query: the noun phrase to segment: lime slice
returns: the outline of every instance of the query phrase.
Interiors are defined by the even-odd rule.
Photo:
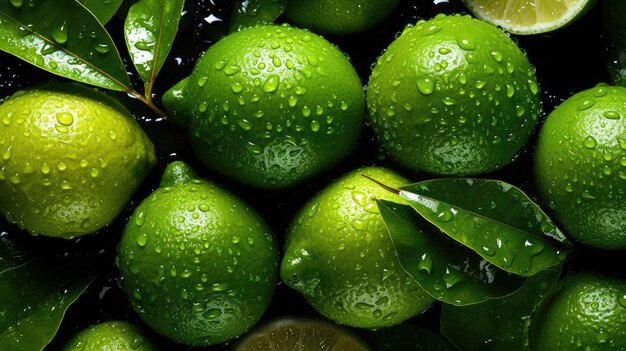
[[[281,317],[258,328],[249,333],[234,347],[232,351],[371,351],[371,348],[346,328],[340,327],[332,323],[311,318]]]
[[[462,0],[465,5],[472,11],[474,15],[483,20],[490,23],[501,27],[505,30],[512,33],[525,35],[549,32],[563,27],[572,23],[583,15],[595,4],[597,0]]]

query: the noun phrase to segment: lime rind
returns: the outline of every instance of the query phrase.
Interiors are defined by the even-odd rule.
[[[484,21],[500,27],[510,33],[522,35],[530,35],[550,32],[564,27],[576,21],[591,9],[598,0],[462,0],[465,6],[477,17]]]

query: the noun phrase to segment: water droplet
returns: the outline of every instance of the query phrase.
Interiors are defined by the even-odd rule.
[[[417,82],[416,82],[418,90],[423,94],[425,95],[429,95],[433,93],[434,89],[434,82],[431,78],[425,77],[420,77],[422,78],[418,78]]]
[[[23,4],[23,0],[10,0],[11,5],[17,8],[20,8]]]
[[[618,303],[624,308],[626,308],[626,293],[623,293],[618,296]]]
[[[591,136],[588,136],[588,137],[584,139],[583,144],[584,147],[588,149],[593,149],[597,146],[597,142],[595,138]]]
[[[140,247],[144,247],[147,245],[148,241],[148,237],[145,233],[141,233],[136,239],[137,245]]]
[[[467,39],[457,39],[457,43],[461,49],[468,51],[472,51],[476,49],[476,45],[474,41]]]
[[[271,93],[277,90],[279,85],[280,79],[281,78],[277,75],[270,75],[267,79],[263,85],[263,88],[262,88],[265,93]]]
[[[586,110],[593,106],[596,103],[592,100],[584,100],[583,102],[578,105],[577,110],[582,111]]]
[[[481,249],[483,253],[487,256],[492,257],[495,255],[495,250],[492,248],[485,246],[484,245]]]
[[[494,60],[495,61],[499,63],[503,61],[503,57],[501,53],[496,51],[492,52],[491,51],[491,55]]]
[[[420,257],[420,261],[418,263],[418,270],[430,274],[432,270],[433,264],[432,257],[426,253],[425,253]]]
[[[145,212],[141,211],[135,218],[135,222],[136,226],[141,227],[145,222]]]
[[[454,217],[454,213],[449,209],[445,209],[440,211],[439,212],[438,210],[436,219],[440,222],[446,223],[451,221]]]
[[[463,280],[463,276],[458,272],[454,269],[451,270],[450,267],[447,267],[445,272],[443,276],[443,280],[445,284],[447,289],[450,289]]]
[[[245,144],[246,149],[250,152],[254,154],[261,154],[263,151],[263,147],[260,145],[250,141]]]
[[[72,124],[74,120],[72,114],[67,112],[61,112],[56,114],[56,118],[58,122],[59,123],[63,125],[68,126]]]
[[[596,334],[596,340],[598,344],[602,344],[607,342],[608,340],[608,336],[605,332],[601,331]]]
[[[110,50],[110,49],[108,44],[104,44],[100,43],[102,44],[97,44],[95,47],[95,51],[99,53],[100,54],[105,54],[109,52]]]
[[[53,40],[58,43],[62,45],[66,43],[68,39],[69,29],[67,23],[67,21],[64,21],[61,25],[53,30],[52,35]]]
[[[620,119],[621,116],[619,112],[617,111],[607,111],[603,114],[605,118],[610,119]]]
[[[214,319],[219,317],[222,315],[222,311],[220,309],[216,309],[215,308],[207,310],[204,314],[204,317],[208,319]]]
[[[231,76],[235,74],[240,71],[240,67],[232,65],[227,67],[224,70],[224,74],[228,76]]]
[[[231,90],[235,93],[241,93],[244,89],[243,85],[240,83],[236,82],[229,85],[231,86]]]
[[[310,124],[310,127],[311,131],[316,132],[318,132],[320,128],[320,123],[316,120],[312,120]]]

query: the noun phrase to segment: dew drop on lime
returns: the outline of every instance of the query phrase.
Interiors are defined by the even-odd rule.
[[[418,78],[416,84],[419,91],[421,93],[425,95],[429,95],[433,93],[434,91],[434,82],[431,78],[425,77],[420,77],[422,78]]]
[[[16,8],[20,8],[23,4],[24,0],[10,0],[11,5],[15,7]]]
[[[585,138],[583,142],[583,146],[588,149],[593,149],[597,146],[597,142],[595,138],[591,136],[589,136]]]

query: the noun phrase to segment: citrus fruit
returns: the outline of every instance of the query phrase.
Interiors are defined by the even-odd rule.
[[[622,0],[605,0],[603,3],[603,20],[604,30],[608,43],[607,69],[612,81],[615,85],[626,86],[626,24],[623,19],[623,14],[626,13],[626,2]]]
[[[91,326],[81,331],[72,338],[60,351],[101,351],[105,350],[118,351],[155,351],[159,349],[146,338],[143,332],[137,327],[129,323],[120,321],[110,321]]]
[[[626,323],[626,281],[613,278],[593,273],[577,273],[567,277],[557,284],[540,304],[532,317],[529,334],[530,350],[535,351],[597,351],[626,350],[626,333],[624,327]]]
[[[244,202],[213,184],[199,178],[191,168],[182,162],[173,162],[165,170],[160,187],[141,203],[130,218],[118,247],[116,262],[119,267],[122,287],[129,297],[133,308],[147,325],[163,335],[180,343],[197,346],[216,344],[232,339],[242,334],[258,321],[270,302],[277,279],[277,252],[276,243],[265,222]]]
[[[597,0],[462,0],[465,5],[479,18],[490,23],[501,27],[505,30],[515,34],[521,34],[525,35],[549,32],[566,26],[574,22],[585,14],[591,9]]]
[[[282,280],[289,286],[299,291],[318,312],[337,323],[359,328],[379,328],[400,323],[424,310],[434,300],[403,270],[398,261],[394,248],[374,198],[401,201],[399,197],[386,191],[361,175],[363,173],[391,186],[405,185],[408,180],[389,170],[382,168],[362,168],[351,172],[329,185],[306,204],[293,219],[287,238],[280,272]]]
[[[265,351],[269,350],[278,351],[370,351],[371,348],[351,332],[330,322],[311,318],[281,317],[265,324],[257,328],[245,336],[234,346],[233,351]]]
[[[285,14],[290,22],[295,25],[309,29],[318,32],[339,35],[343,35],[361,32],[374,26],[380,22],[385,18],[395,9],[400,0],[380,0],[376,1],[362,0],[290,0],[287,4]]]
[[[175,120],[186,126],[194,151],[204,165],[244,183],[263,188],[283,188],[292,186],[335,164],[351,152],[355,146],[363,124],[365,107],[363,89],[355,70],[341,51],[321,37],[303,30],[286,26],[271,25],[243,30],[223,38],[202,55],[191,75],[166,93],[163,99],[164,104]]]
[[[371,125],[380,142],[394,159],[414,171],[456,176],[485,173],[501,168],[513,161],[535,129],[541,112],[539,89],[532,66],[525,55],[509,37],[494,26],[467,16],[456,15],[452,16],[439,15],[428,21],[421,21],[405,30],[378,59],[369,81],[367,96]]]
[[[126,205],[132,194],[156,162],[153,145],[127,110],[115,100],[95,90],[78,85],[58,83],[49,83],[18,92],[0,105],[0,154],[0,211],[8,220],[31,233],[67,239],[97,231],[112,221]]]
[[[600,85],[574,95],[561,104],[548,116],[539,133],[534,158],[534,169],[538,195],[550,209],[555,218],[565,229],[567,234],[579,242],[598,248],[611,249],[626,249],[626,152],[626,88]]]

